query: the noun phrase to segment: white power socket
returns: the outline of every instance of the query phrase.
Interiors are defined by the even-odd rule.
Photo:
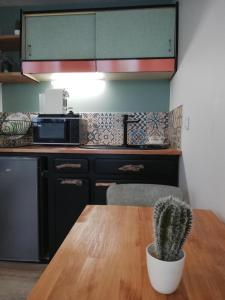
[[[188,116],[186,116],[184,122],[184,126],[186,130],[189,130],[190,128],[190,117]]]

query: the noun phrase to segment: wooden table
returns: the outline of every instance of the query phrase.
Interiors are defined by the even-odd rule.
[[[159,294],[152,289],[148,279],[145,255],[145,248],[152,240],[152,208],[121,206],[87,206],[73,228],[30,294],[28,300],[124,300],[152,300],[156,299],[191,300],[225,300],[225,225],[211,211],[194,210],[194,227],[185,247],[187,257],[182,281],[178,290],[173,294],[168,296]]]

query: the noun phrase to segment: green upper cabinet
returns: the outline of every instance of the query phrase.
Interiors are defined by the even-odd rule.
[[[165,7],[157,7],[138,9],[110,10],[106,11],[87,12],[43,13],[23,14],[22,39],[22,60],[57,60],[72,59],[76,60],[87,59],[96,59],[157,58],[168,58],[176,56],[176,6],[167,6]]]
[[[23,24],[23,42],[22,60],[48,60],[71,59],[94,59],[96,56],[96,45],[95,12],[91,13],[83,13],[49,14],[38,14],[24,15]]]
[[[105,59],[116,58],[114,59],[124,58],[171,57],[175,56],[176,11],[175,7],[165,7],[163,8],[150,8],[142,9],[120,10],[96,12],[96,57],[100,59]]]

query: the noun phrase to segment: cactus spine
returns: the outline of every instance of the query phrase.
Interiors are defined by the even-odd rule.
[[[182,201],[171,196],[164,198],[160,199],[155,203],[154,210],[154,228],[155,242],[154,240],[155,251],[158,259],[166,261],[174,261],[179,259],[180,251],[185,241],[187,236],[191,229],[192,223],[192,213],[189,205]]]

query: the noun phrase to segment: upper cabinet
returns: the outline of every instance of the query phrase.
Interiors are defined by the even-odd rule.
[[[167,79],[172,77],[176,68],[176,50],[177,38],[176,34],[177,30],[176,13],[177,9],[177,5],[169,5],[147,8],[141,8],[105,10],[99,10],[91,12],[73,12],[23,13],[22,32],[22,69],[23,73],[38,80],[45,80],[49,79],[48,74],[56,72],[103,72],[107,75],[107,79]]]
[[[48,60],[71,59],[92,59],[96,57],[96,51],[95,38],[96,34],[95,25],[95,13],[66,13],[62,14],[37,14],[25,15],[24,20],[24,34],[22,60]]]
[[[175,21],[176,19],[174,7],[166,7],[164,8],[134,9],[130,10],[105,11],[96,13],[96,55],[97,59],[145,58],[175,57]]]
[[[176,24],[176,9],[174,5],[171,7],[164,7],[137,9],[113,10],[92,12],[72,13],[24,14],[23,19],[23,35],[22,60],[29,60],[89,59],[102,59],[159,58],[172,58],[175,56]]]

